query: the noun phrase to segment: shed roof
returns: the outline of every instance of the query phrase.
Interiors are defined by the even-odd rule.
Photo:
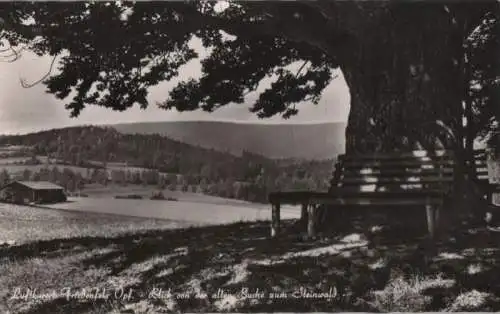
[[[64,190],[64,188],[48,181],[14,181],[29,188],[35,190]]]

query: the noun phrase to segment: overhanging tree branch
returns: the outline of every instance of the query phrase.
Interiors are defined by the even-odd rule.
[[[22,87],[25,88],[30,88],[42,82],[50,76],[52,72],[55,61],[57,57],[57,55],[52,58],[52,59],[49,70],[47,72],[43,77],[36,81],[32,83],[26,83],[26,80],[21,78],[20,81]]]

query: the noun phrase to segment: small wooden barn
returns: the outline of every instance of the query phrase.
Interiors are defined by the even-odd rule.
[[[14,181],[0,188],[0,199],[5,202],[20,204],[37,203],[52,203],[63,202],[67,200],[63,187],[47,181]]]

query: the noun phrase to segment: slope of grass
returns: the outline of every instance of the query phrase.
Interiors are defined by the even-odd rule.
[[[39,208],[7,204],[0,203],[0,244],[6,243],[16,243],[18,245],[41,240],[68,239],[76,236],[81,237],[111,237],[126,233],[135,232],[135,233],[155,229],[169,229],[187,225],[187,223],[177,222],[167,220],[111,215],[54,210],[46,208]]]
[[[254,222],[186,229],[153,230],[138,234],[129,233],[113,236],[86,236],[78,233],[58,239],[37,241],[0,249],[0,256],[6,257],[0,267],[0,311],[18,313],[139,313],[239,311],[243,312],[302,311],[483,311],[500,310],[500,286],[497,282],[500,268],[498,242],[499,236],[471,226],[452,231],[451,235],[440,240],[432,250],[425,246],[420,232],[409,232],[408,228],[375,228],[365,231],[348,224],[315,240],[303,241],[293,221],[285,221],[286,233],[277,239],[269,239],[269,222]]]
[[[84,179],[87,175],[88,169],[83,167],[75,166],[70,166],[58,164],[44,165],[46,164],[32,165],[23,165],[10,164],[6,165],[0,165],[0,169],[5,169],[9,174],[13,175],[17,175],[22,174],[24,170],[28,170],[32,172],[39,172],[42,168],[47,168],[51,170],[56,167],[61,171],[65,168],[71,169],[75,173],[80,173]]]
[[[7,158],[0,158],[0,165],[2,166],[7,165],[11,165],[17,163],[21,163],[26,161],[30,159],[27,157],[9,157]]]
[[[270,206],[255,205],[250,203],[246,204],[215,204],[199,202],[178,201],[178,202],[143,199],[122,199],[90,198],[70,198],[71,202],[48,205],[43,206],[57,209],[61,209],[73,211],[84,211],[89,212],[127,215],[141,217],[188,221],[194,224],[217,224],[230,223],[238,221],[251,221],[269,219],[271,213]],[[288,209],[284,209],[282,214],[283,218],[298,218],[300,215],[300,210],[293,208]]]
[[[134,194],[140,195],[148,199],[153,193],[158,191],[158,187],[149,185],[131,184],[124,185],[112,184],[111,183],[106,186],[99,184],[86,184],[83,192],[90,197],[97,198],[113,198],[118,195],[124,196]],[[231,199],[208,195],[200,193],[196,193],[179,191],[171,191],[167,189],[163,189],[162,192],[165,197],[172,197],[181,201],[196,202],[207,204],[222,205],[233,205],[238,206],[245,205],[254,208],[268,208],[268,205],[262,204],[258,204],[236,199]]]

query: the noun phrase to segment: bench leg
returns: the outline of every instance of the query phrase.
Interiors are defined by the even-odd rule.
[[[439,212],[438,207],[431,205],[426,205],[426,211],[427,221],[428,231],[431,238],[434,239],[437,225],[437,221],[439,218]]]
[[[441,211],[442,207],[441,206],[437,206],[435,210],[435,227],[436,231],[440,231],[439,230],[441,226],[440,220],[441,218]]]
[[[312,204],[308,206],[308,222],[307,227],[308,237],[312,238],[313,237],[315,236],[316,232],[316,226],[317,206],[314,204]]]
[[[275,237],[278,235],[280,227],[280,205],[279,203],[277,204],[272,204],[272,214],[271,233],[271,237]]]
[[[308,220],[308,205],[307,203],[303,203],[301,207],[301,216],[300,220],[305,226]]]

